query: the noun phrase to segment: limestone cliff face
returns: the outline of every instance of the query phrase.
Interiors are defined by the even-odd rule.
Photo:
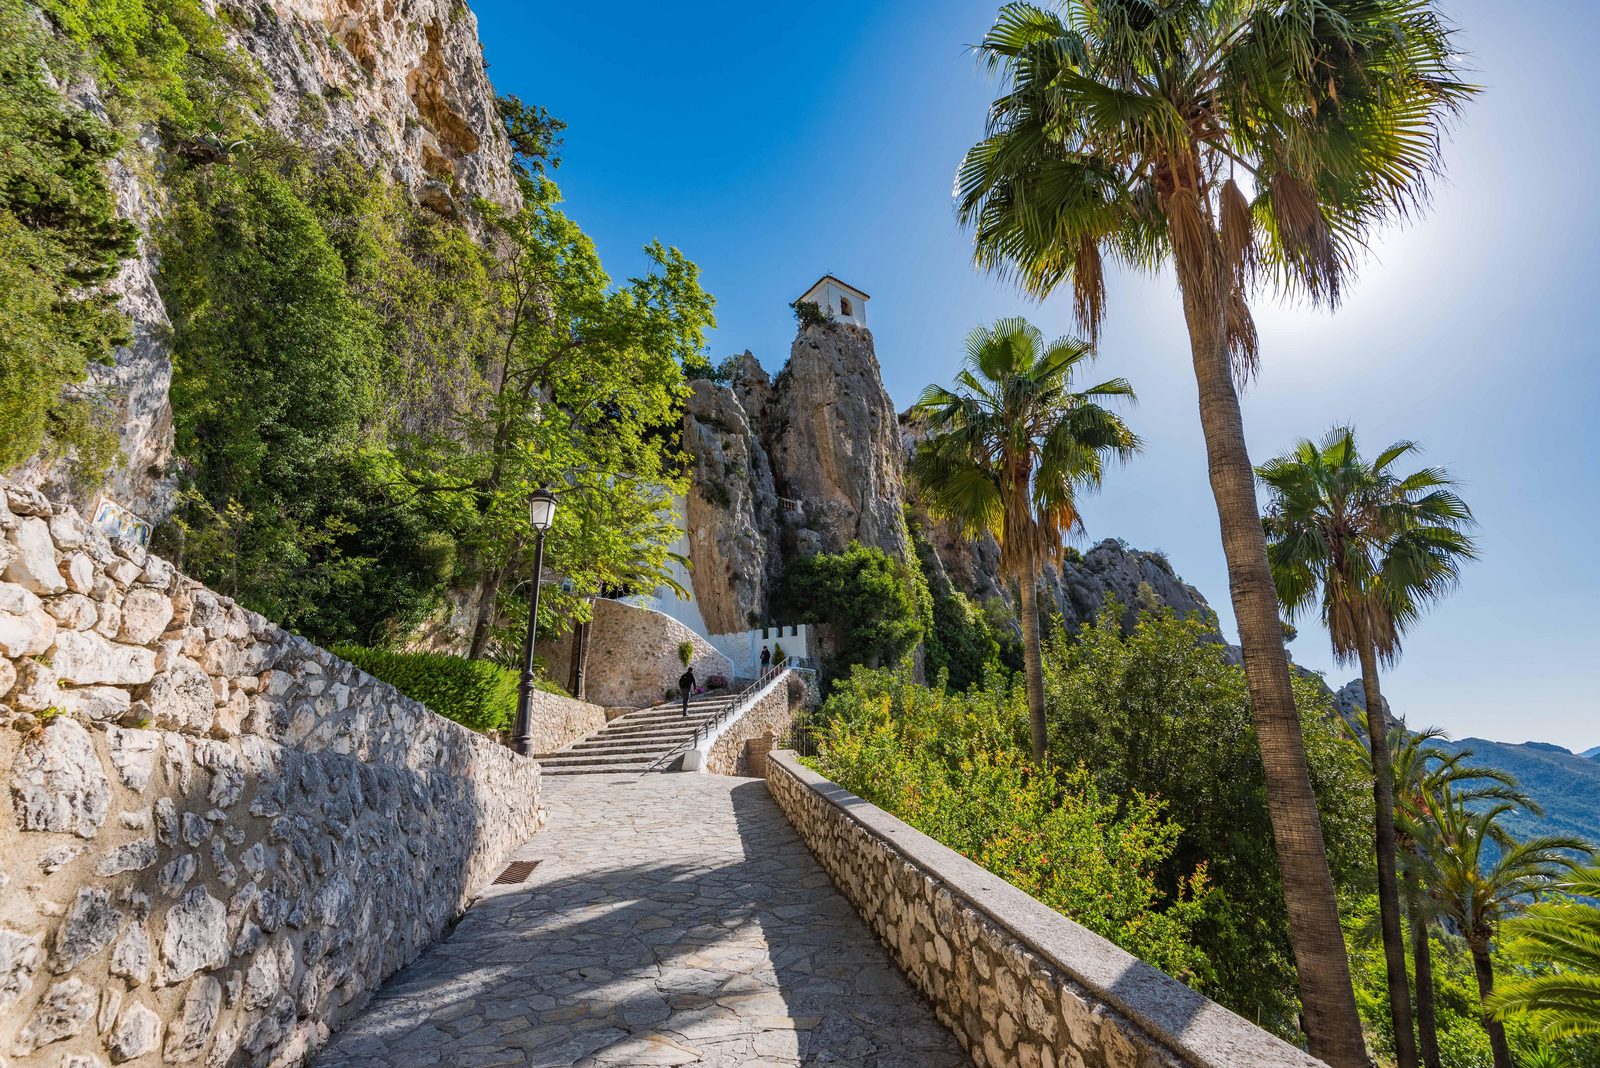
[[[883,385],[870,331],[844,323],[825,323],[802,327],[791,348],[790,359],[774,382],[761,419],[780,497],[798,501],[800,510],[784,548],[801,554],[839,551],[855,540],[901,558],[910,558],[902,511],[905,498],[903,454],[897,415]]]
[[[789,359],[774,381],[748,351],[734,360],[728,385],[696,380],[685,409],[684,440],[693,465],[687,516],[696,599],[711,633],[741,631],[769,620],[770,600],[788,560],[804,555],[841,550],[854,540],[908,560],[911,553],[902,516],[905,495],[903,455],[897,415],[883,386],[870,332],[847,324],[827,323],[800,328]]]
[[[254,65],[268,94],[259,119],[271,130],[322,154],[345,150],[364,162],[384,166],[418,203],[470,223],[468,208],[477,197],[512,206],[517,198],[507,141],[497,113],[472,12],[455,0],[258,0],[230,7],[217,23],[231,46]],[[116,353],[114,366],[91,368],[91,385],[116,407],[122,455],[103,487],[73,487],[61,469],[31,463],[15,475],[59,500],[88,505],[102,490],[153,521],[171,511],[172,416],[167,397],[172,375],[169,317],[154,283],[157,268],[151,235],[164,201],[153,129],[133,138],[110,174],[119,210],[142,230],[139,255],[127,261],[113,286],[132,325],[133,342]],[[86,83],[62,88],[84,108],[104,114],[95,85]]]
[[[768,455],[732,388],[698,379],[687,402],[684,423],[685,448],[692,459],[691,486],[686,505],[686,520],[693,554],[692,583],[705,622],[711,634],[743,631],[765,621],[771,588],[780,571],[777,495]]]

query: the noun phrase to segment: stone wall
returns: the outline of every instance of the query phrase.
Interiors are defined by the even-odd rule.
[[[533,740],[533,753],[540,754],[552,753],[604,727],[607,721],[606,709],[597,705],[536,689],[531,695],[530,708],[530,723]]]
[[[981,1068],[1059,1066],[1078,1068],[1320,1068],[1317,1061],[1100,938],[965,858],[799,764],[792,752],[776,752],[768,759],[767,780],[773,796],[825,868]]]
[[[640,708],[661,703],[666,691],[674,689],[684,669],[678,653],[679,644],[686,640],[694,642],[695,651],[691,664],[702,687],[712,675],[732,679],[734,669],[728,658],[703,637],[665,614],[624,602],[602,598],[595,600],[589,633],[584,694],[586,700],[603,706]],[[571,670],[573,635],[570,631],[554,641],[540,643],[537,650],[551,678],[565,682]]]
[[[711,745],[704,766],[706,771],[714,774],[746,776],[759,773],[749,765],[749,742],[770,730],[778,737],[784,735],[793,721],[794,714],[805,694],[804,686],[793,673],[788,673],[779,677],[771,690],[762,696],[721,734]]]
[[[134,544],[110,544],[69,509],[55,512],[40,494],[0,482],[0,763],[9,779],[0,801],[0,1058],[12,1068],[82,1068],[118,1064],[290,1065],[298,1063],[387,976],[416,958],[538,825],[538,766],[439,716],[322,650],[196,584]]]

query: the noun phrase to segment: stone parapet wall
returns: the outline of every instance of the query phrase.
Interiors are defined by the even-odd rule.
[[[981,1068],[1061,1068],[1322,1068],[1322,1063],[1244,1020],[1080,926],[958,854],[801,765],[791,751],[773,752],[767,763],[768,788],[804,841]]]
[[[777,685],[761,697],[724,731],[711,745],[705,763],[705,771],[713,774],[747,776],[760,773],[750,765],[748,743],[770,730],[778,737],[783,736],[792,722],[805,690],[794,674],[786,673],[775,680]]]
[[[0,762],[8,780],[0,795],[0,1063],[15,1068],[96,1068],[104,1064],[297,1065],[389,975],[416,958],[538,826],[539,766],[439,716],[339,659],[189,580],[135,544],[109,542],[68,509],[56,510],[38,494],[0,481]]]
[[[533,741],[532,753],[543,754],[552,753],[604,727],[607,721],[606,708],[597,705],[541,690],[535,690],[530,697],[530,723]]]

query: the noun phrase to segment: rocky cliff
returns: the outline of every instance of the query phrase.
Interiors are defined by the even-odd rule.
[[[999,574],[999,549],[992,536],[969,541],[951,523],[931,518],[907,482],[904,465],[916,437],[907,420],[897,415],[882,383],[871,332],[863,328],[831,322],[801,326],[785,367],[772,379],[748,351],[728,363],[727,383],[695,381],[684,418],[685,447],[693,462],[688,514],[695,594],[712,633],[744,629],[766,619],[786,562],[804,554],[838,551],[854,540],[911,560],[907,519],[933,551],[930,579],[936,587],[958,589],[982,603],[997,598],[1014,610],[1012,591]],[[1094,617],[1110,594],[1123,605],[1129,626],[1142,608],[1165,604],[1182,613],[1213,614],[1203,595],[1180,579],[1163,556],[1107,540],[1047,571],[1039,582],[1047,604],[1072,629]]]
[[[509,149],[486,72],[475,16],[459,0],[225,0],[215,10],[217,27],[265,92],[254,118],[268,130],[321,154],[344,151],[367,164],[379,163],[419,204],[470,223],[470,206],[478,197],[510,206],[517,200]],[[168,316],[155,283],[156,252],[150,236],[164,205],[157,132],[153,126],[135,132],[110,175],[120,213],[140,226],[140,253],[125,263],[113,287],[131,321],[133,342],[116,352],[114,365],[92,369],[91,385],[116,405],[122,453],[103,489],[147,518],[160,519],[170,510],[173,434],[168,395],[172,374]],[[58,499],[92,503],[96,488],[73,487],[62,470],[33,462],[15,475]],[[105,114],[98,87],[87,81],[62,89],[85,108]]]

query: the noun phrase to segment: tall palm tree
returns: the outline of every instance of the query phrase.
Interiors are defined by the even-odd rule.
[[[1600,1034],[1600,907],[1579,900],[1568,900],[1537,903],[1504,926],[1505,955],[1515,962],[1538,969],[1503,983],[1489,1002],[1498,1018],[1521,1012],[1533,1013],[1547,1040]],[[1579,898],[1600,899],[1600,865],[1594,864],[1575,871],[1556,888]]]
[[[1408,441],[1392,445],[1369,463],[1360,455],[1353,429],[1336,426],[1320,445],[1307,440],[1256,471],[1271,495],[1264,520],[1269,564],[1279,599],[1292,620],[1317,604],[1337,662],[1360,662],[1373,778],[1378,891],[1389,996],[1399,1068],[1415,1068],[1417,1057],[1398,890],[1394,800],[1388,725],[1379,683],[1378,662],[1392,664],[1400,654],[1400,634],[1426,604],[1456,584],[1461,564],[1476,553],[1463,528],[1472,523],[1470,510],[1452,490],[1448,475],[1430,467],[1402,477],[1394,466],[1418,448]]]
[[[1448,29],[1430,0],[1062,0],[1056,9],[1009,2],[977,51],[1009,83],[989,111],[987,136],[967,153],[957,177],[958,214],[975,231],[976,259],[1040,297],[1069,284],[1077,317],[1094,341],[1106,306],[1105,261],[1149,272],[1173,264],[1188,332],[1207,454],[1267,787],[1311,1052],[1338,1068],[1363,1068],[1366,1055],[1299,726],[1244,436],[1236,382],[1252,372],[1259,352],[1247,298],[1263,283],[1336,305],[1371,231],[1416,209],[1440,165],[1440,130],[1473,90],[1458,78]]]
[[[1503,1024],[1491,1013],[1494,995],[1494,974],[1490,949],[1503,921],[1524,911],[1537,896],[1555,889],[1563,875],[1577,864],[1576,856],[1588,855],[1589,847],[1582,839],[1563,835],[1540,836],[1518,843],[1498,821],[1518,806],[1505,801],[1473,805],[1452,792],[1431,803],[1431,821],[1420,842],[1427,873],[1425,881],[1440,910],[1454,922],[1464,938],[1472,958],[1482,1006],[1482,1021],[1490,1041],[1495,1068],[1514,1068]]]
[[[1002,572],[1018,583],[1032,749],[1036,762],[1047,759],[1047,742],[1036,584],[1044,563],[1061,561],[1065,535],[1082,524],[1076,496],[1101,484],[1106,461],[1130,459],[1141,444],[1120,416],[1098,402],[1103,399],[1135,399],[1131,384],[1118,377],[1077,392],[1071,388],[1074,374],[1095,357],[1085,342],[1064,337],[1047,343],[1042,332],[1018,316],[974,329],[966,339],[964,369],[958,373],[954,390],[930,384],[916,406],[927,434],[913,454],[909,472],[929,498],[933,512],[956,521],[968,535],[993,534],[1000,545]]]
[[[1504,771],[1468,763],[1472,750],[1449,751],[1437,743],[1447,736],[1440,728],[1429,728],[1413,733],[1397,726],[1389,730],[1388,747],[1392,757],[1395,841],[1398,855],[1401,897],[1409,928],[1415,978],[1416,1018],[1419,1054],[1425,1068],[1443,1068],[1438,1043],[1429,925],[1438,909],[1422,889],[1419,841],[1429,831],[1433,799],[1452,791],[1468,802],[1506,801],[1540,815],[1541,808],[1518,790],[1516,780]],[[1371,772],[1371,751],[1362,732],[1345,721],[1347,739]]]

